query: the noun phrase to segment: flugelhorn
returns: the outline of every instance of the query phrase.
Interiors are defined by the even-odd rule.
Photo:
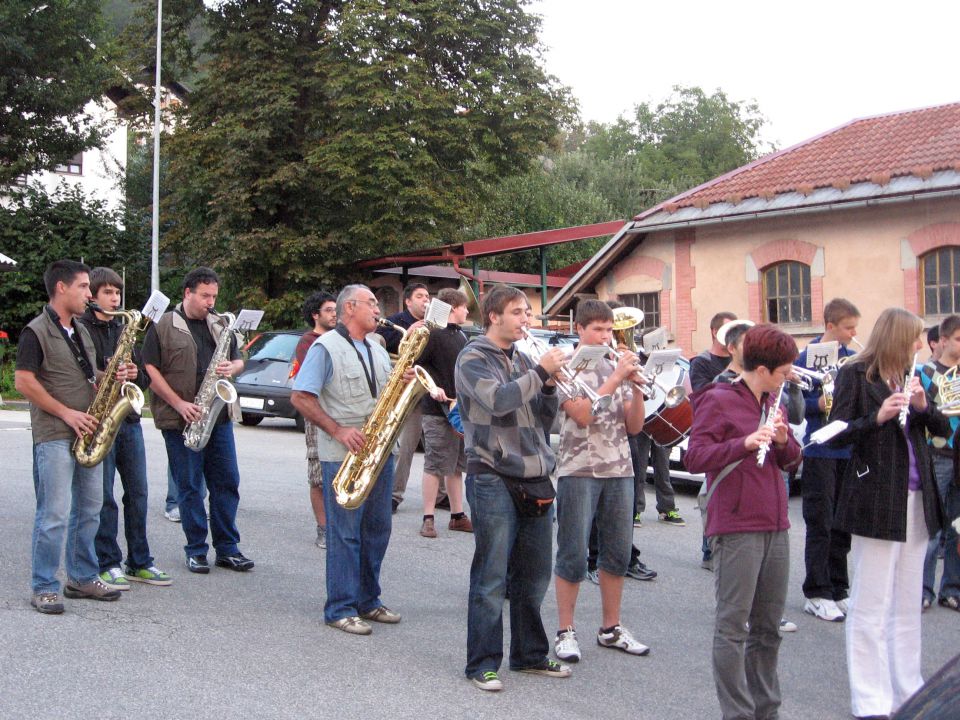
[[[612,399],[611,395],[600,395],[581,380],[574,371],[563,365],[559,372],[560,378],[554,378],[558,388],[569,399],[574,399],[583,396],[591,401],[591,414],[596,415],[605,410],[610,406]],[[535,359],[538,363],[541,357],[551,349],[524,327],[522,331]]]

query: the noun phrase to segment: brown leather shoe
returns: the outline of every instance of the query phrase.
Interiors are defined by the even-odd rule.
[[[360,614],[363,619],[381,623],[394,624],[401,622],[401,615],[391,610],[385,606],[381,605],[373,610]]]
[[[117,590],[113,590],[107,587],[98,577],[93,580],[83,584],[76,584],[68,583],[64,589],[64,594],[67,598],[78,599],[92,599],[102,601],[114,601],[120,598],[121,592]]]
[[[438,534],[435,528],[434,519],[428,518],[423,521],[420,531],[420,535],[426,538],[437,538]]]
[[[451,518],[448,525],[448,529],[452,531],[458,531],[472,533],[473,531],[473,527],[470,519],[465,514],[463,517],[456,519]]]

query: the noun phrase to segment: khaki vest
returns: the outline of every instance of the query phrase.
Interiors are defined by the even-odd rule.
[[[43,361],[36,375],[37,379],[46,392],[69,408],[86,412],[95,397],[96,389],[86,378],[60,330],[57,323],[52,320],[45,310],[27,325],[36,335],[43,353]],[[42,410],[31,403],[30,408],[33,440],[35,444],[55,440],[77,438],[74,430],[61,419]],[[95,347],[87,329],[80,323],[74,323],[91,366],[95,368],[96,358]]]
[[[197,392],[197,347],[186,321],[179,313],[171,311],[165,313],[156,325],[156,329],[161,350],[161,363],[160,372],[173,391],[184,400],[193,401]],[[156,393],[151,392],[150,405],[156,427],[161,430],[183,430],[186,425],[179,413]],[[208,328],[216,342],[224,328],[222,322],[215,316],[208,314],[206,319]],[[239,413],[234,403],[230,408],[231,418],[237,419],[234,415]],[[181,309],[180,303],[175,309]]]
[[[361,427],[375,407],[376,399],[371,396],[366,374],[352,342],[347,340],[336,331],[328,331],[316,340],[314,344],[322,344],[330,355],[333,371],[331,381],[323,387],[318,399],[325,412],[339,424],[348,427]],[[317,456],[320,461],[342,462],[347,452],[346,447],[318,427],[317,434]],[[384,348],[371,342],[371,349],[374,365],[378,393],[382,392],[388,380],[391,368],[389,356]]]

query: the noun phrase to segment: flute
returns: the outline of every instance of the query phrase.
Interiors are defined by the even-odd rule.
[[[782,383],[779,389],[774,403],[769,410],[764,426],[772,430],[775,422],[776,417],[780,407],[782,396],[786,383]],[[757,463],[761,468],[764,464],[766,455],[769,449],[770,441],[760,443],[757,453]]]
[[[905,428],[910,405],[909,396],[909,384],[914,374],[919,353],[915,353],[909,369],[906,374],[902,391],[908,394],[908,401],[901,407],[899,415],[899,423],[901,428]]]

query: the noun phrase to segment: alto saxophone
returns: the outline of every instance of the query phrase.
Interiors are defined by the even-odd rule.
[[[231,404],[237,401],[237,392],[232,383],[218,376],[216,370],[219,363],[227,359],[236,319],[232,313],[216,313],[211,310],[210,312],[224,319],[227,323],[220,334],[211,360],[207,367],[204,377],[193,402],[201,408],[201,418],[187,425],[183,433],[184,443],[187,448],[199,452],[208,443],[221,409],[226,404]]]
[[[429,338],[429,328],[422,326],[409,332],[382,319],[377,324],[390,326],[404,334],[398,349],[398,358],[389,378],[378,398],[375,406],[361,430],[365,438],[364,446],[356,453],[351,452],[347,454],[332,484],[338,504],[347,509],[355,509],[361,506],[373,488],[392,450],[406,417],[419,401],[425,392],[432,391],[436,386],[429,374],[419,366],[415,367],[416,380],[407,383],[403,379],[404,372],[412,367],[424,349]]]
[[[87,410],[88,414],[97,418],[98,424],[93,433],[86,434],[76,440],[72,448],[74,457],[79,464],[85,467],[94,467],[102,461],[111,448],[126,416],[132,411],[140,413],[145,402],[142,390],[132,382],[117,382],[116,374],[120,364],[130,363],[137,334],[146,328],[149,318],[141,325],[141,313],[135,310],[125,311],[105,311],[92,301],[87,305],[97,312],[110,316],[125,318],[125,323],[113,355],[106,367],[95,397]]]

